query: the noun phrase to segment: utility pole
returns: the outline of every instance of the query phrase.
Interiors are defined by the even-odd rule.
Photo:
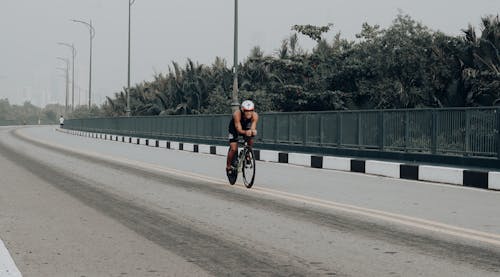
[[[233,72],[234,76],[233,83],[232,104],[231,104],[233,112],[237,110],[239,108],[238,93],[238,38],[238,0],[235,0],[234,5],[234,55]]]
[[[66,86],[65,105],[65,117],[68,113],[68,106],[69,88],[69,60],[65,58],[59,57],[56,58],[59,59],[65,62],[66,64],[66,68],[60,68],[58,69],[65,70],[66,82]]]
[[[75,103],[75,65],[76,49],[74,46],[74,44],[71,44],[60,42],[59,45],[62,45],[71,48],[72,52],[72,94],[71,100],[72,98],[71,110],[74,111]]]
[[[127,100],[126,111],[126,115],[129,116],[131,115],[130,96],[130,70],[131,50],[131,7],[135,2],[135,0],[129,0],[129,11],[128,30],[128,69],[127,88]]]

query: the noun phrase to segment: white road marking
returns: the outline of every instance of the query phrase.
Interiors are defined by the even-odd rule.
[[[9,253],[2,240],[0,240],[0,276],[3,277],[21,277],[22,275],[16,265]]]
[[[482,242],[498,246],[500,246],[500,234],[489,233],[471,229],[459,227],[429,220],[403,215],[372,209],[355,206],[291,193],[265,188],[261,188],[257,187],[250,190],[243,187],[236,186],[235,188],[247,191],[249,193],[253,193],[273,196],[283,199],[315,205],[320,207],[332,209],[377,219],[434,232]],[[95,157],[105,160],[122,163],[127,165],[160,172],[198,180],[224,186],[228,185],[227,180],[212,177],[170,168],[163,167],[158,165],[97,153],[89,151],[81,151],[54,144],[43,140],[31,138],[21,134],[19,130],[14,131],[27,140],[37,142],[52,147],[62,149],[66,151],[77,153],[84,156]]]

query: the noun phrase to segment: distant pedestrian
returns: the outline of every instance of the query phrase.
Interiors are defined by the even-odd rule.
[[[59,120],[60,124],[60,128],[63,128],[64,124],[64,119],[62,115],[61,115]]]

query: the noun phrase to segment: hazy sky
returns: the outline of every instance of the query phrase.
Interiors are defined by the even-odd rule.
[[[70,19],[87,21],[91,19],[96,30],[93,53],[93,77],[92,88],[94,103],[102,103],[105,97],[119,91],[127,83],[127,54],[128,0],[0,0],[0,98],[9,98],[11,103],[21,103],[27,99],[37,105],[59,102],[64,104],[64,72],[56,68],[65,66],[57,57],[70,57],[70,49],[56,44],[60,42],[73,43],[77,49],[75,103],[79,102],[79,90],[82,105],[87,101],[89,58],[89,31],[84,25],[73,23]],[[355,34],[359,32],[363,22],[388,26],[400,10],[433,29],[456,35],[470,23],[479,26],[481,16],[500,13],[500,0],[380,0],[239,0],[240,12],[240,42],[239,55],[242,60],[254,45],[260,45],[268,55],[279,47],[281,41],[292,33],[289,28],[294,24],[335,25],[330,37],[340,30],[345,38],[353,39]],[[223,57],[232,65],[234,0],[137,0],[132,8],[132,41],[131,80],[132,84],[152,79],[155,72],[166,72],[172,60],[184,64],[188,57],[201,63],[211,63],[217,55]],[[314,43],[303,37],[300,42],[303,48],[310,49]]]

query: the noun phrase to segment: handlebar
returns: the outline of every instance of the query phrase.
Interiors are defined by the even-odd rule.
[[[253,138],[253,135],[252,137],[244,136],[243,137],[243,141],[241,140],[238,141],[238,144],[242,146],[247,145],[249,140]]]

